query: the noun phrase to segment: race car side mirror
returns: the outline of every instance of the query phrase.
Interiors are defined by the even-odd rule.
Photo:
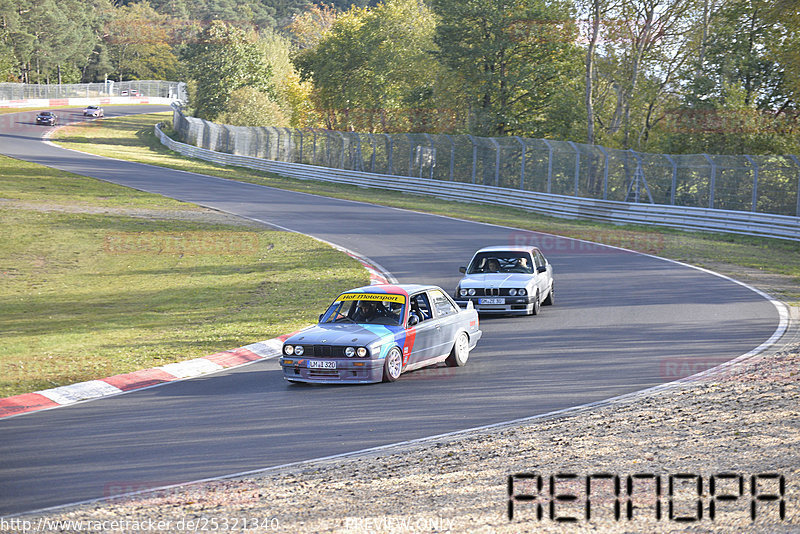
[[[544,265],[537,267],[537,272],[540,273],[545,272],[547,269],[548,268]]]
[[[419,323],[419,319],[416,314],[410,314],[409,317],[408,322],[408,326],[410,327],[415,325]]]
[[[460,267],[459,268],[459,272],[463,274],[467,273],[466,272],[466,267],[462,266]]]

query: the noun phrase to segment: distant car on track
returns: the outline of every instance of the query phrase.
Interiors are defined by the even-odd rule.
[[[470,352],[481,337],[478,315],[470,302],[463,310],[440,287],[429,285],[373,285],[354,289],[341,293],[321,316],[317,325],[303,330],[291,336],[284,342],[280,362],[286,381],[295,382],[338,383],[353,383],[394,382],[404,372],[444,362],[450,367],[465,366]]]
[[[459,305],[473,304],[478,313],[538,315],[541,304],[550,305],[554,304],[554,289],[553,268],[538,248],[521,246],[493,246],[480,249],[475,254],[467,267],[461,267],[460,271],[465,275],[459,283],[454,296]]]
[[[104,117],[104,111],[102,107],[98,105],[88,105],[83,111],[83,116],[90,117]]]
[[[36,117],[36,125],[46,125],[53,126],[57,124],[58,120],[58,116],[54,113],[50,111],[43,111],[38,113]]]

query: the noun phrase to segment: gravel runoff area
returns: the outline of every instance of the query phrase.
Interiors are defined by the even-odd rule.
[[[22,532],[23,527],[53,532],[355,532],[501,532],[800,532],[800,308],[791,307],[791,323],[781,342],[764,352],[670,386],[589,407],[509,425],[375,450],[347,457],[309,462],[227,479],[161,489],[6,520],[4,532]],[[752,281],[766,290],[779,290],[779,284],[796,287],[796,281],[777,276]],[[576,518],[575,523],[551,520],[551,511],[556,518]],[[509,519],[509,491],[513,496],[513,519]],[[614,477],[619,477],[619,496],[615,498]],[[585,495],[589,474],[591,493]],[[510,488],[509,475],[516,475]],[[587,501],[591,519],[586,519]]]

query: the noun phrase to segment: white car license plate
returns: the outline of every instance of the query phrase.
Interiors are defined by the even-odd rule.
[[[483,298],[479,299],[479,304],[505,304],[505,299],[503,298]]]
[[[336,361],[326,361],[308,360],[308,368],[325,369],[336,369]]]

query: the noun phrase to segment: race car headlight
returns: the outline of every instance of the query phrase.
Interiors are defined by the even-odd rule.
[[[468,290],[468,293],[470,296],[474,296],[476,292],[474,288],[472,288]]]
[[[517,290],[512,288],[512,289],[509,290],[509,295],[511,296],[515,296],[517,294]]]
[[[289,355],[289,356],[294,354],[294,347],[291,345],[284,345],[284,354]]]
[[[358,357],[365,357],[369,354],[368,353],[367,349],[363,347],[359,347],[356,351]]]
[[[461,288],[459,292],[460,296],[463,296],[461,297],[467,296],[468,292],[468,290],[464,288]]]
[[[524,288],[522,288],[517,291],[518,295],[523,296],[524,296],[528,293],[527,292]]]
[[[354,356],[356,351],[355,350],[353,347],[347,347],[345,350],[345,355],[350,358]]]
[[[294,347],[294,354],[297,356],[302,356],[304,352],[304,350],[303,346],[299,346],[299,345]]]

